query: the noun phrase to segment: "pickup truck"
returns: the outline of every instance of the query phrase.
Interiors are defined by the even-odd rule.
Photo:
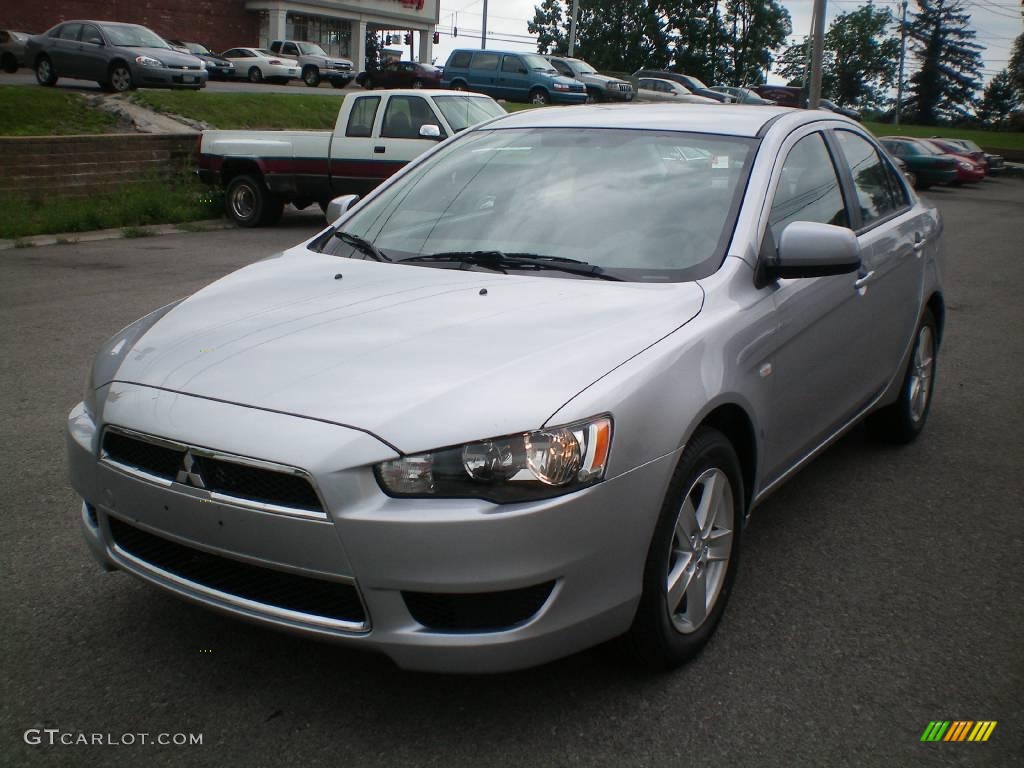
[[[346,96],[333,131],[245,131],[211,130],[203,132],[198,146],[198,175],[204,182],[224,187],[226,213],[240,225],[249,227],[277,223],[287,202],[301,209],[316,203],[325,211],[330,200],[339,195],[364,195],[436,143],[482,121],[505,114],[505,110],[488,96],[461,91],[407,89]]]

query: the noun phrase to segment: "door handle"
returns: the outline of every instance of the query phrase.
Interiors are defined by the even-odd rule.
[[[861,276],[854,282],[853,286],[855,290],[860,290],[864,288],[874,279],[875,271],[872,270]]]
[[[375,146],[374,149],[374,153],[385,153],[386,151],[386,147],[384,146]]]
[[[927,242],[927,238],[923,237],[920,233],[915,233],[915,242],[912,248],[916,251],[920,251],[924,246]]]

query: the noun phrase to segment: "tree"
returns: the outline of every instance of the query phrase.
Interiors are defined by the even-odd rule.
[[[889,12],[869,3],[853,11],[842,14],[833,21],[826,34],[823,61],[822,96],[845,106],[878,107],[886,100],[886,93],[896,82],[900,41],[889,32],[892,17]],[[777,71],[793,86],[805,86],[805,73],[808,62],[808,45],[806,37],[803,42],[789,46],[778,61]]]
[[[728,82],[734,85],[757,84],[763,82],[762,74],[770,68],[772,61],[772,53],[780,48],[792,30],[790,13],[775,0],[729,0],[726,10],[728,57]]]
[[[985,89],[983,98],[978,108],[978,117],[985,125],[996,128],[1005,128],[1009,123],[1011,114],[1021,106],[1021,101],[1009,70],[1004,68],[990,82]]]
[[[368,29],[366,34],[365,43],[365,55],[366,59],[365,66],[366,71],[380,69],[381,61],[381,56],[384,46],[376,32],[372,30]]]
[[[562,0],[544,0],[541,6],[535,6],[535,14],[533,19],[527,24],[529,33],[538,36],[538,53],[545,54],[565,54],[568,49],[568,25],[563,13]]]
[[[1009,65],[1010,78],[1013,83],[1019,99],[1024,102],[1024,33],[1021,33],[1015,40]]]
[[[981,85],[981,46],[974,42],[976,32],[968,28],[970,16],[963,8],[962,0],[916,0],[918,8],[908,22],[906,30],[912,54],[919,62],[919,69],[910,79],[911,100],[909,105],[919,123],[933,125],[941,121],[954,121],[968,118],[976,101],[976,94]]]

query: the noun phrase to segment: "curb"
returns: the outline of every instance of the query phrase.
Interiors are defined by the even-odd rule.
[[[15,239],[0,239],[0,251],[11,249],[92,242],[131,237],[142,237],[233,229],[238,226],[224,219],[215,219],[182,223],[118,228],[58,234],[39,235]]]

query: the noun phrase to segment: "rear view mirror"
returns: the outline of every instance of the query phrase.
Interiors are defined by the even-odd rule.
[[[359,195],[351,194],[337,197],[331,200],[327,207],[326,214],[326,218],[329,223],[334,223],[349,209],[359,200]]]
[[[776,258],[767,260],[764,266],[765,276],[770,279],[781,278],[802,278],[844,274],[856,271],[861,265],[859,245],[855,234],[848,228],[821,223],[800,221],[789,223],[782,232]]]
[[[423,124],[419,130],[419,136],[423,138],[439,140],[441,139],[441,132],[439,126],[432,124]]]

